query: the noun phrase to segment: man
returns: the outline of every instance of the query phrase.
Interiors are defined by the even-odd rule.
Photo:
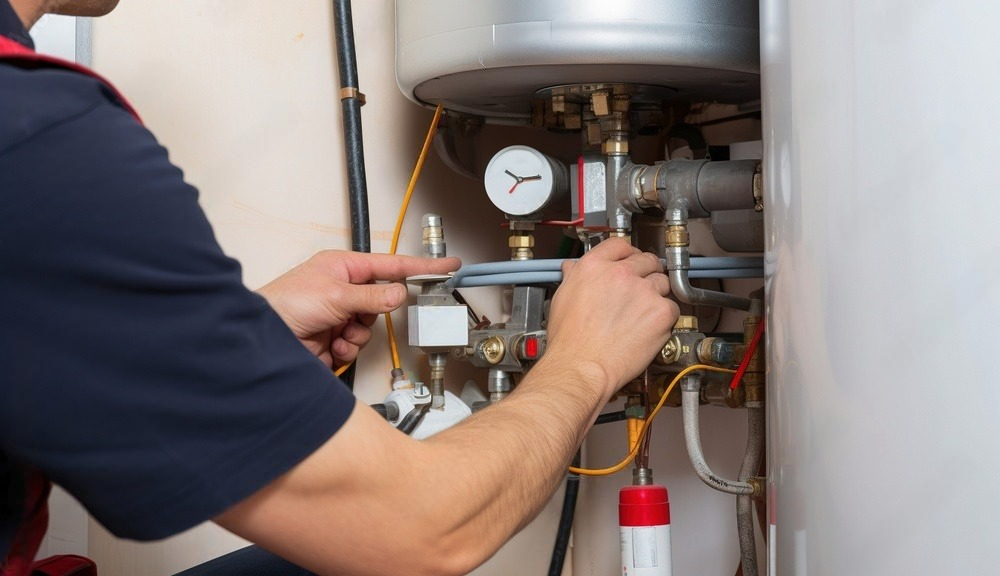
[[[406,300],[403,286],[368,282],[453,270],[459,262],[324,251],[254,294],[243,287],[238,264],[221,253],[190,186],[116,93],[95,78],[53,66],[27,63],[23,55],[0,60],[0,494],[10,494],[0,511],[0,556],[8,574],[23,574],[43,529],[43,502],[50,480],[67,488],[115,535],[138,539],[163,538],[209,519],[297,564],[322,574],[465,574],[488,558],[536,514],[557,486],[595,416],[614,392],[640,372],[665,342],[677,314],[657,260],[619,240],[606,241],[577,263],[564,266],[564,281],[552,303],[547,352],[509,398],[427,441],[417,442],[390,427],[370,408],[358,404],[329,368],[351,361],[369,340],[374,315],[398,307]],[[114,8],[115,0],[0,0],[0,34],[9,55],[31,47],[26,31],[45,12],[98,16]]]

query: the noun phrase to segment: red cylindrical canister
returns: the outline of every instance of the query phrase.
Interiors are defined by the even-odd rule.
[[[621,554],[622,576],[672,576],[671,561],[669,505],[667,487],[656,485],[648,486],[626,486],[620,490],[619,507]]]

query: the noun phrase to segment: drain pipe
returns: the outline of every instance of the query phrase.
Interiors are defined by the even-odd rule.
[[[359,252],[371,252],[371,246],[368,199],[362,135],[361,107],[365,102],[364,94],[360,92],[358,85],[358,71],[354,38],[351,5],[350,0],[333,0],[334,29],[339,77],[346,164],[348,179],[352,240],[352,250]],[[352,391],[357,364],[355,360],[340,378]]]

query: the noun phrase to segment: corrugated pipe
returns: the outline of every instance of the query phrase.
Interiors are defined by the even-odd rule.
[[[708,465],[705,459],[701,444],[699,422],[700,388],[700,381],[698,376],[684,378],[682,385],[682,412],[685,440],[690,461],[696,473],[702,481],[712,488],[722,492],[738,495],[751,495],[755,489],[747,482],[724,479],[713,472]]]
[[[746,450],[738,478],[739,482],[746,482],[757,473],[761,461],[764,439],[764,408],[762,402],[753,403],[747,402],[748,436]],[[737,495],[737,521],[742,564],[744,576],[758,576],[758,569],[755,538],[755,528],[753,520],[753,503],[751,495]]]

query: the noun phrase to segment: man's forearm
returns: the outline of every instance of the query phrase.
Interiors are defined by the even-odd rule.
[[[476,415],[462,424],[426,441],[430,457],[441,464],[444,475],[437,489],[444,489],[445,494],[459,495],[441,518],[441,537],[449,541],[445,548],[460,554],[479,554],[469,560],[475,564],[484,560],[536,515],[557,487],[591,423],[604,404],[604,373],[598,366],[552,360],[540,362],[508,398]]]

